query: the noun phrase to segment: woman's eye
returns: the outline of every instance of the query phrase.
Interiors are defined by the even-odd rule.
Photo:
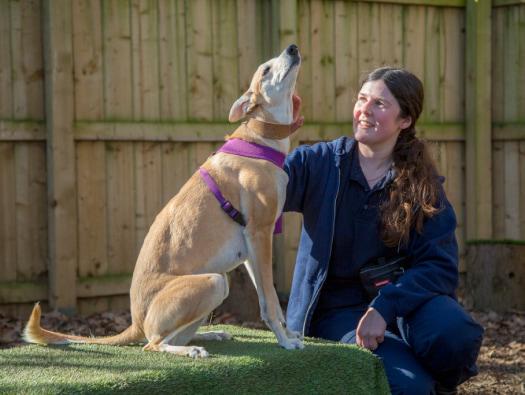
[[[383,107],[384,106],[384,102],[380,101],[376,101],[376,105],[380,106],[378,107]]]

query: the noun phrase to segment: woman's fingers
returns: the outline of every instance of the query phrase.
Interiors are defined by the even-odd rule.
[[[293,116],[294,124],[299,118],[299,116],[302,103],[302,99],[297,95],[295,93],[292,97],[293,107]]]
[[[304,124],[304,118],[305,117],[301,116],[299,118],[292,123],[291,127],[292,133],[294,132]]]
[[[357,335],[356,339],[356,343],[360,346],[362,347],[373,351],[373,350],[377,349],[378,346],[384,339],[380,341],[380,338],[377,338],[373,336],[366,336],[360,337],[362,336]]]
[[[386,323],[380,314],[374,308],[369,308],[360,320],[356,332],[356,340],[357,344],[374,351],[378,346],[378,345],[384,341],[384,336],[386,328]]]

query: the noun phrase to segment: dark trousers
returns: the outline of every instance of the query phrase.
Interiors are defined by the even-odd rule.
[[[455,300],[447,296],[436,296],[405,318],[398,318],[397,325],[387,328],[384,342],[373,352],[382,360],[391,390],[392,394],[433,394],[436,382],[448,387],[456,386],[477,374],[476,361],[482,341],[483,329]],[[316,313],[314,317],[309,335],[321,338],[353,344],[357,341],[355,333],[359,321],[368,306],[360,306],[335,309]]]

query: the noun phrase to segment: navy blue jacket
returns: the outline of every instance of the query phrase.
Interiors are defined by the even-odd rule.
[[[288,155],[284,168],[289,177],[284,211],[295,211],[303,214],[303,224],[287,311],[287,326],[308,336],[310,324],[319,296],[320,290],[327,276],[335,228],[336,202],[341,183],[341,164],[351,156],[356,141],[345,136],[333,141],[319,143],[312,146],[300,146]],[[360,231],[355,234],[352,244],[359,247],[352,254],[352,265],[361,266],[374,257],[389,256],[395,253],[408,257],[411,266],[396,283],[382,287],[377,297],[370,303],[383,317],[389,325],[398,317],[404,317],[434,296],[442,294],[454,297],[458,281],[458,250],[455,236],[456,216],[443,191],[440,206],[442,211],[425,221],[421,234],[411,231],[409,243],[396,249],[388,248],[376,237],[378,225],[378,195],[386,196],[385,192],[395,173],[389,172],[386,180],[369,194],[369,203],[360,208],[356,217]]]

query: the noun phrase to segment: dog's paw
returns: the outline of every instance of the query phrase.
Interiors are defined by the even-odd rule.
[[[192,346],[193,347],[189,347],[187,355],[188,356],[194,359],[199,358],[205,358],[209,357],[209,353],[202,347]]]
[[[303,334],[297,331],[289,330],[291,329],[286,328],[286,333],[288,338],[292,339],[296,339],[303,340],[304,338]]]
[[[284,348],[288,350],[301,349],[302,349],[304,348],[304,344],[302,340],[298,339],[287,339],[287,340],[281,343],[280,345]]]

